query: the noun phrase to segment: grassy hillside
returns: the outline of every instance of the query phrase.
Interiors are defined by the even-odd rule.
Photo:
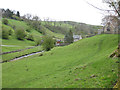
[[[9,23],[10,26],[16,29],[21,28],[19,27],[24,27],[26,29],[30,28],[29,27],[25,22],[16,20],[11,19],[7,19]]]
[[[2,52],[6,52],[15,50],[20,49],[26,48],[30,46],[34,46],[35,44],[35,42],[27,40],[24,40],[24,41],[16,39],[15,30],[13,29],[18,29],[19,27],[23,27],[27,29],[29,27],[26,25],[27,24],[21,21],[14,20],[10,19],[8,19],[9,25],[2,24],[3,30],[12,30],[13,34],[12,32],[12,35],[9,35],[9,39],[2,39],[2,44],[5,45],[14,45],[12,47],[8,46],[8,47],[3,46],[2,48]],[[36,35],[42,35],[40,33]],[[35,31],[34,29],[33,31]],[[33,32],[32,34],[34,34]],[[13,28],[14,27],[16,28]]]
[[[99,35],[89,38],[83,39],[68,46],[62,47],[57,47],[48,52],[43,53],[43,56],[37,55],[36,55],[16,61],[2,64],[2,68],[3,72],[2,71],[3,79],[2,77],[3,88],[102,88],[112,88],[117,78],[118,67],[116,62],[117,58],[111,59],[113,58],[109,58],[109,55],[117,48],[118,42],[118,35]]]
[[[30,25],[29,27],[24,21],[21,21],[9,19],[10,20],[8,20],[10,25],[13,27],[15,26],[16,29],[22,26],[23,27],[26,29],[30,29]],[[64,37],[64,35],[52,32],[49,30],[44,31],[47,32],[45,33],[55,37],[62,38]],[[44,36],[42,34],[35,30],[36,29],[31,28],[30,32],[31,31],[30,33],[35,36]],[[45,28],[45,27],[44,26],[44,28]]]
[[[25,22],[11,19],[7,19],[8,21],[8,25],[2,24],[3,27],[9,30],[12,29],[13,30],[13,34],[9,36],[9,40],[5,40],[4,38],[2,44],[5,45],[12,45],[10,44],[15,45],[16,44],[17,45],[22,45],[23,44],[23,46],[25,46],[23,43],[25,42],[22,43],[20,43],[18,42],[23,42],[21,41],[16,39],[15,31],[18,29],[24,28],[24,30],[30,29],[30,31],[31,32],[26,32],[32,34],[34,37],[34,35],[41,36],[41,34],[35,30],[31,28],[29,27],[31,26],[28,26]],[[30,42],[29,40],[26,40],[25,44],[26,42],[27,44],[27,41]],[[4,30],[4,29],[3,28],[3,30]],[[15,43],[15,42],[16,42],[17,43]],[[29,44],[28,43],[28,45],[29,45]]]
[[[9,39],[2,39],[2,44],[5,45],[17,45],[13,47],[4,47],[6,46],[2,47],[2,51],[5,52],[11,51],[19,49],[22,49],[30,46],[34,46],[35,44],[35,42],[34,41],[30,41],[25,39],[24,41],[16,39],[16,36],[15,31],[20,28],[24,28],[24,30],[28,30],[30,31],[25,33],[30,34],[34,37],[34,40],[36,40],[40,38],[42,37],[40,36],[44,36],[43,35],[33,28],[32,29],[29,25],[28,26],[26,22],[22,21],[15,20],[11,19],[7,19],[8,21],[8,25],[2,24],[3,28],[3,30],[12,30],[13,32],[13,34],[11,35],[9,35]],[[55,33],[51,31],[44,27],[46,31],[45,31],[47,35],[48,35],[58,38],[64,38],[64,35],[57,33]]]

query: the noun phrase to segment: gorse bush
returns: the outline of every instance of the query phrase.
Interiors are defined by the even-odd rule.
[[[28,32],[32,31],[30,29],[26,29],[27,33]]]
[[[14,31],[10,29],[9,31],[9,35],[11,35],[15,32]]]
[[[2,29],[2,38],[5,39],[9,39],[9,30],[7,29]]]
[[[24,39],[26,36],[26,30],[25,32],[24,28],[20,28],[16,30],[15,35],[16,33],[16,38],[20,40],[24,40]]]
[[[2,38],[5,39],[9,39],[9,35],[12,35],[14,32],[14,30],[8,26],[4,25],[2,25]]]
[[[55,41],[52,37],[48,36],[44,36],[43,39],[43,44],[42,42],[43,49],[47,51],[51,50],[54,46],[54,43]]]
[[[8,25],[8,20],[4,18],[2,21],[3,24]]]
[[[29,33],[26,37],[27,40],[34,41],[34,37],[30,34]]]
[[[11,19],[22,21],[23,20],[19,17],[15,15],[12,15]]]
[[[33,28],[30,27],[26,29],[27,32],[31,32],[31,29]]]
[[[38,32],[44,35],[46,34],[46,31],[44,27],[43,26],[39,26],[37,30]]]
[[[35,42],[36,47],[37,46],[42,44],[43,42],[42,38],[38,37],[38,38],[34,40]]]

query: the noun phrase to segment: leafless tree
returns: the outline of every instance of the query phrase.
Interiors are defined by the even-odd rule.
[[[120,0],[103,0],[103,3],[107,3],[110,8],[116,13],[117,13],[117,14],[120,18]]]
[[[38,16],[33,16],[32,20],[39,21],[40,20]]]
[[[29,21],[32,17],[32,15],[30,14],[26,14],[25,16]]]

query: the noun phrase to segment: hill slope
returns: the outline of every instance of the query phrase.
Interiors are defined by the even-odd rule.
[[[35,42],[34,41],[26,40],[28,39],[22,40],[18,40],[16,37],[15,31],[20,28],[20,29],[23,28],[26,30],[29,30],[29,32],[26,31],[27,34],[31,34],[34,38],[34,40],[36,40],[40,38],[42,38],[40,37],[44,35],[42,34],[33,28],[28,25],[27,24],[26,22],[22,21],[21,21],[10,19],[5,18],[8,20],[8,25],[3,24],[5,23],[2,24],[3,30],[12,30],[13,32],[13,34],[11,35],[9,35],[9,39],[2,39],[2,44],[5,45],[16,45],[16,47],[2,47],[3,49],[2,50],[3,52],[12,51],[14,50],[26,48],[28,46],[29,47],[30,46],[34,46],[35,44]],[[46,34],[52,36],[56,37],[57,38],[64,38],[64,35],[57,33],[55,33],[49,30],[43,26],[45,29],[43,30],[46,30]]]
[[[28,26],[26,22],[22,21],[15,20],[11,19],[8,19],[9,23],[11,27],[15,27],[16,29],[22,27],[24,27],[26,29],[30,29],[31,32],[29,32],[33,35],[38,36],[42,36],[42,34],[37,31],[33,28],[30,28],[29,24]],[[55,37],[61,38],[62,36],[62,38],[65,37],[61,34],[58,35],[58,33],[51,32],[49,29],[49,33],[45,28],[46,31],[46,34],[48,34]],[[42,27],[46,28],[44,26]]]
[[[99,88],[103,87],[105,88],[109,88],[113,87],[114,84],[117,79],[117,72],[118,70],[116,60],[117,62],[117,58],[113,59],[109,58],[108,56],[117,48],[118,42],[118,35],[98,35],[93,37],[84,39],[74,43],[68,46],[62,47],[58,47],[48,52],[43,53],[43,56],[41,56],[37,55],[22,59],[22,60],[6,63],[3,63],[2,67],[3,69],[3,79],[2,81],[4,89],[5,88],[54,88],[64,88],[62,87],[71,88]]]

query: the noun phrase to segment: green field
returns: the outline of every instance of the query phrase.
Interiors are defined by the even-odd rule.
[[[42,50],[41,46],[39,46],[29,49],[24,50],[19,52],[11,53],[2,55],[2,60],[4,61],[8,61],[16,58],[21,56],[30,54],[36,52],[38,52]],[[15,48],[16,50],[16,47]]]
[[[7,52],[16,50],[21,49],[27,48],[35,45],[35,42],[26,40],[22,41],[16,39],[12,39],[8,40],[2,39],[2,44],[5,45],[13,45],[15,47],[8,47],[10,46],[7,47],[3,46],[2,48],[2,52]]]
[[[3,88],[112,88],[117,80],[118,64],[115,62],[119,60],[116,58],[113,59],[108,56],[115,50],[116,50],[118,43],[118,35],[111,35],[113,34],[108,35],[102,34],[104,35],[98,35],[90,38],[86,38],[67,46],[61,47],[56,47],[51,50],[51,51],[43,53],[43,56],[39,55],[35,55],[16,61],[5,63],[2,64],[2,78]]]

